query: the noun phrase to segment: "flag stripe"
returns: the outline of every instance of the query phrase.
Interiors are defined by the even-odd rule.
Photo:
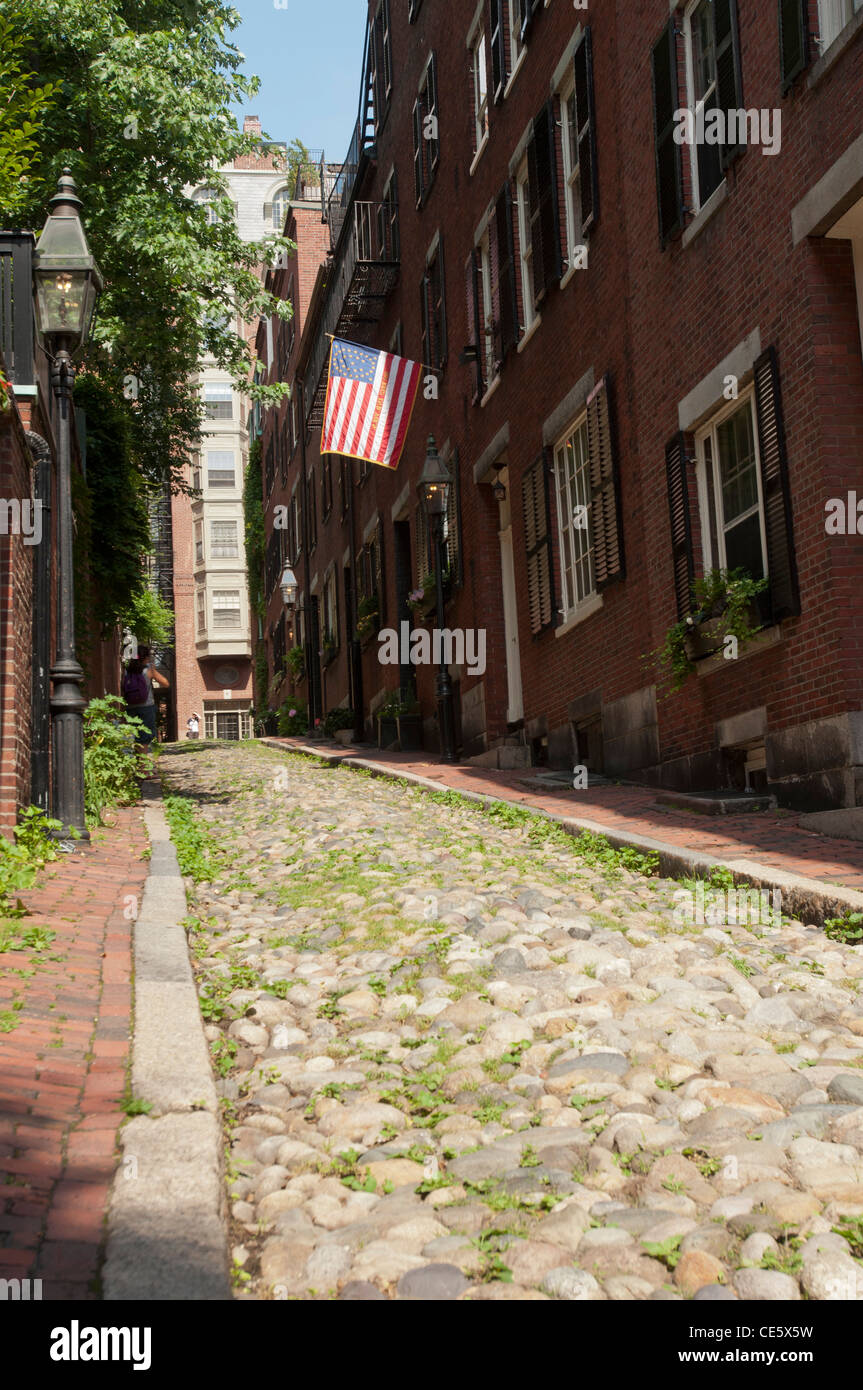
[[[321,444],[321,452],[336,452],[392,468],[397,467],[408,429],[421,375],[420,364],[393,354],[334,338],[331,351]]]

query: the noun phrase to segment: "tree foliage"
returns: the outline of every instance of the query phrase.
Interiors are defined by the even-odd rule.
[[[24,59],[26,45],[25,36],[21,29],[20,3],[8,3],[0,13],[0,222],[9,226],[19,218],[27,206],[29,194],[28,184],[30,171],[38,158],[38,141],[43,114],[55,93],[52,83],[40,83],[36,74],[29,69]]]
[[[41,105],[39,146],[26,151],[27,180],[15,177],[8,202],[0,183],[0,221],[40,229],[61,168],[68,164],[79,187],[88,239],[107,281],[87,362],[120,399],[125,385],[130,451],[140,472],[152,482],[169,479],[177,486],[186,456],[199,437],[202,415],[195,373],[206,354],[231,374],[237,384],[267,403],[281,398],[281,386],[248,385],[250,353],[237,321],[253,322],[263,312],[287,316],[291,309],[265,292],[258,269],[288,243],[273,234],[256,243],[241,240],[223,175],[217,169],[240,155],[261,153],[261,140],[240,131],[231,110],[253,97],[259,84],[242,73],[243,57],[230,39],[240,15],[220,0],[13,0],[20,43],[17,61],[51,87],[50,102]],[[211,189],[215,221],[190,192],[204,187]]]

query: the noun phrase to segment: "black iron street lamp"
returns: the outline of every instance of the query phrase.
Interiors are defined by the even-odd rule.
[[[280,589],[285,608],[292,614],[296,606],[298,591],[298,584],[293,571],[290,566],[286,565],[280,580]]]
[[[417,490],[430,525],[432,534],[436,588],[436,625],[440,631],[445,627],[443,577],[445,558],[443,523],[447,514],[451,481],[450,474],[438,454],[434,438],[431,434],[428,438],[426,460],[417,485]],[[436,679],[436,691],[440,736],[440,755],[443,762],[456,763],[452,706],[452,689],[445,657],[444,645],[441,641],[439,667]]]
[[[52,386],[57,405],[59,606],[55,660],[50,672],[52,684],[52,815],[61,822],[63,837],[73,830],[83,839],[88,840],[84,808],[82,715],[86,702],[81,691],[83,672],[76,658],[74,622],[73,537],[70,424],[74,378],[72,354],[88,340],[98,295],[103,285],[102,275],[89,249],[79,214],[81,203],[69,170],[65,168],[49,205],[51,210],[35,251],[36,326],[52,365]]]

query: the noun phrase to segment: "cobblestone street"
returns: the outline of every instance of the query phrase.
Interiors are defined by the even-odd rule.
[[[687,919],[681,884],[655,878],[651,862],[591,838],[576,842],[558,827],[505,803],[490,811],[260,746],[205,747],[166,749],[159,762],[168,795],[194,798],[194,820],[166,803],[189,894],[189,938],[226,1127],[235,1293],[241,1298],[442,1299],[861,1299],[863,1291],[863,949],[829,938],[821,928],[768,915],[735,926],[722,881],[707,886],[705,921]]]

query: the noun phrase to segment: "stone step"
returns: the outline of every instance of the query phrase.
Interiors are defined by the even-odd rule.
[[[689,793],[664,791],[657,793],[654,804],[656,807],[680,810],[705,815],[734,815],[776,809],[777,803],[775,796],[771,794],[758,794],[728,791],[722,791],[699,793]]]

